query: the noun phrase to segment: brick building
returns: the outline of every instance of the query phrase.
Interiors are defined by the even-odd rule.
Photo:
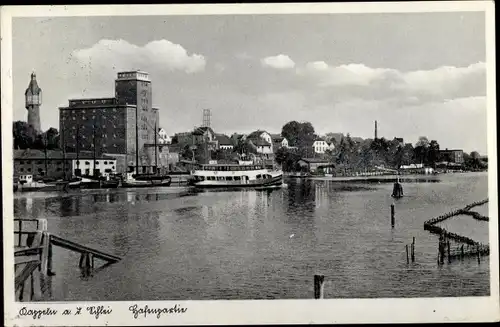
[[[110,156],[106,155],[95,157],[95,164],[93,153],[86,152],[82,152],[78,154],[74,153],[64,153],[59,150],[49,150],[45,151],[28,149],[26,150],[14,150],[14,176],[29,175],[33,175],[34,179],[44,178],[65,179],[75,176],[88,175],[94,175],[94,169],[100,174],[116,172],[116,159]]]
[[[146,173],[155,172],[155,152],[154,145],[159,123],[159,110],[152,107],[152,88],[148,73],[140,71],[132,71],[130,72],[119,72],[115,81],[115,96],[108,98],[78,99],[70,99],[67,107],[60,107],[60,125],[61,145],[67,152],[94,151],[99,155],[111,155],[117,159],[117,171],[122,172],[136,170]]]

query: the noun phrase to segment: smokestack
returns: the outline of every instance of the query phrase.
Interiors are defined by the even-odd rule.
[[[374,136],[375,140],[378,139],[377,123],[377,122],[375,119],[375,125]]]

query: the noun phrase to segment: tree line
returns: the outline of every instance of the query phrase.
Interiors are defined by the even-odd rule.
[[[57,129],[51,127],[46,132],[39,133],[30,125],[23,121],[15,121],[13,124],[13,143],[14,149],[23,149],[52,150],[60,148],[59,139],[60,138],[59,133]]]

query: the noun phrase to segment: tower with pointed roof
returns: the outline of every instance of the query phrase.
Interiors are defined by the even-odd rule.
[[[28,87],[25,92],[25,106],[28,111],[28,118],[27,123],[33,127],[36,132],[41,132],[40,117],[40,108],[42,101],[42,91],[37,82],[35,71],[31,75],[31,79]]]

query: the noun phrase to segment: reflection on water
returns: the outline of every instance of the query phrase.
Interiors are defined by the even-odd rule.
[[[219,192],[211,191],[201,192],[183,188],[88,190],[71,194],[51,194],[46,196],[25,194],[14,198],[15,217],[47,217],[51,233],[124,257],[122,261],[96,272],[88,279],[79,278],[78,255],[59,248],[54,249],[54,271],[52,300],[134,300],[312,298],[312,276],[317,272],[325,274],[327,282],[325,297],[333,298],[346,297],[456,296],[489,294],[488,257],[479,265],[473,259],[438,267],[436,263],[437,237],[423,230],[423,221],[487,197],[487,174],[440,175],[440,183],[404,183],[405,197],[397,200],[391,199],[392,183],[337,183],[330,180],[289,180],[287,188],[267,191],[248,190]],[[472,235],[486,238],[487,224],[476,229],[469,221],[449,220],[457,231],[473,231]],[[407,267],[403,245],[410,243],[416,237],[416,263]],[[390,205],[394,200],[396,208],[396,227],[390,228]]]

